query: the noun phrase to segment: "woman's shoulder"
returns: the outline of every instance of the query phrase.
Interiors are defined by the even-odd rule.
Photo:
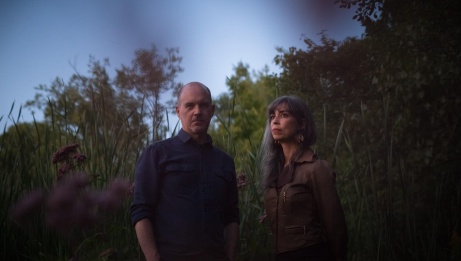
[[[304,150],[295,161],[297,163],[298,163],[314,162],[318,160],[318,156],[317,155],[312,149],[308,148],[309,149]]]

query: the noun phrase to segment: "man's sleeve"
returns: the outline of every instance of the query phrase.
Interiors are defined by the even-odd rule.
[[[240,223],[239,213],[238,200],[238,194],[236,177],[234,161],[231,158],[229,165],[230,169],[232,170],[231,173],[231,181],[229,185],[229,189],[228,190],[229,192],[227,196],[227,209],[226,214],[223,221],[224,225],[226,225],[233,222],[238,223]]]
[[[159,155],[158,148],[153,144],[146,148],[138,160],[135,171],[135,177],[133,201],[131,205],[130,210],[132,225],[134,225],[140,220],[153,217],[154,209],[158,196],[160,181],[160,177],[158,168],[159,162]]]

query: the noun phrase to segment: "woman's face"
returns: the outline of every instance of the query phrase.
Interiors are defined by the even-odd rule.
[[[274,112],[270,116],[270,122],[271,132],[274,140],[281,142],[296,142],[296,135],[299,133],[300,127],[297,121],[293,115],[288,112],[286,104],[281,104],[275,108]]]

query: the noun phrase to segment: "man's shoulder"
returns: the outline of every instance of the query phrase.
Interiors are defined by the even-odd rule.
[[[162,140],[157,141],[152,144],[155,144],[157,143],[161,145],[166,145],[170,144],[176,140],[177,138],[177,136],[171,136],[173,137],[166,138]]]
[[[159,150],[171,148],[172,145],[175,141],[175,137],[171,137],[161,140],[155,141],[147,145],[146,150]]]

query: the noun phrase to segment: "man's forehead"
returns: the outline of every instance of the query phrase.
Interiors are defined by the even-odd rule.
[[[189,105],[194,104],[211,104],[211,100],[205,95],[183,95],[180,100],[179,99],[180,104],[185,104]]]
[[[193,103],[211,103],[210,100],[205,97],[189,97],[185,98],[181,100],[183,104],[184,103],[190,104]]]
[[[206,89],[199,85],[191,85],[189,86],[185,86],[180,95],[179,100],[182,102],[211,102],[210,96]]]

